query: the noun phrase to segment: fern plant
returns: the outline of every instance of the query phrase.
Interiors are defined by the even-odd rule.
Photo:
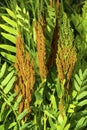
[[[32,122],[26,123],[21,120],[25,117],[24,116],[28,113],[28,111],[26,108],[20,115],[18,112],[18,107],[20,102],[22,98],[20,95],[16,101],[17,93],[14,93],[12,89],[13,89],[14,82],[16,77],[15,72],[13,68],[14,67],[8,67],[6,61],[2,66],[0,70],[0,83],[1,81],[0,86],[0,105],[1,103],[0,108],[0,129],[5,130],[23,130],[29,128],[31,128],[33,126]],[[5,77],[5,78],[2,77],[6,76]]]
[[[75,28],[75,33],[76,33],[75,37],[75,41],[74,42],[78,52],[78,60],[76,68],[77,71],[79,68],[82,68],[82,70],[86,70],[85,69],[87,65],[87,60],[86,62],[87,54],[87,21],[86,23],[87,19],[87,1],[85,1],[84,0],[83,5],[81,9],[82,14],[81,12],[81,14],[76,12],[71,15],[71,19]]]
[[[2,15],[1,17],[4,21],[6,23],[2,24],[0,22],[0,29],[1,27],[4,31],[5,32],[1,32],[1,35],[6,39],[10,41],[6,43],[0,43],[0,46],[1,50],[0,54],[8,60],[8,61],[15,62],[15,54],[16,50],[15,46],[16,42],[16,37],[18,30],[17,26],[16,17],[14,13],[14,12],[7,8],[6,7],[7,15],[8,16]]]
[[[78,64],[81,59],[84,65],[82,58],[83,54],[77,62],[76,67],[72,77],[72,71],[74,67],[74,63],[76,62],[76,48],[72,45],[80,40],[80,46],[76,44],[78,59],[85,47],[84,57],[86,54],[86,27],[86,17],[83,21],[83,16],[86,16],[86,12],[87,4],[85,1],[81,17],[77,14],[72,16],[72,20],[75,27],[79,34],[76,36],[75,43],[74,40],[73,31],[70,25],[70,20],[65,12],[65,11],[58,7],[63,1],[55,0],[29,0],[22,1],[16,0],[13,1],[9,1],[10,6],[7,8],[5,8],[6,13],[1,14],[2,22],[1,20],[0,27],[1,35],[5,39],[3,43],[0,44],[0,55],[5,58],[3,61],[2,60],[1,56],[0,80],[0,128],[3,130],[56,130],[81,130],[86,129],[87,125],[87,102],[87,95],[86,97],[87,89],[87,71],[86,66],[80,69],[78,74],[76,74],[79,68]],[[16,57],[16,63],[17,73],[13,66],[14,62]],[[34,80],[35,82],[32,88],[33,88],[33,92],[31,94],[31,87]],[[32,63],[33,67],[28,68],[33,58],[33,62]],[[19,91],[14,92],[15,85],[17,85],[17,90]],[[30,110],[30,114],[28,111],[26,106],[29,106]],[[33,81],[32,75],[34,71],[35,76]],[[19,113],[19,108],[23,108],[20,114]],[[19,45],[19,50],[16,50],[17,45]],[[42,72],[41,74],[39,70],[39,65]],[[14,9],[9,9],[9,7],[13,7],[14,5]],[[68,3],[74,3],[73,0]],[[62,74],[63,78],[61,81],[61,74]],[[17,82],[20,78],[20,84]],[[79,23],[76,18],[76,16],[79,20]],[[54,61],[57,65],[57,68],[54,63]],[[41,77],[42,76],[45,72],[45,76]],[[84,41],[84,48],[82,45]],[[6,62],[2,63],[5,59]],[[26,120],[23,119],[27,116]],[[59,10],[60,12],[60,18],[59,15]],[[20,32],[20,38],[19,35],[19,30]],[[16,77],[18,80],[15,81]],[[66,3],[69,1],[64,1]],[[81,39],[83,41],[81,44]],[[56,52],[58,48],[58,53]],[[55,58],[57,54],[57,59]],[[32,101],[30,105],[31,98]],[[81,28],[84,27],[84,30]],[[11,4],[15,3],[15,5]],[[56,63],[54,59],[56,59]],[[10,62],[11,64],[7,63]],[[81,32],[84,31],[84,33]],[[22,103],[22,105],[19,104]]]
[[[70,105],[69,110],[68,112],[72,113],[71,119],[70,121],[71,125],[70,130],[74,129],[75,130],[82,130],[87,128],[87,109],[86,111],[87,107],[87,69],[83,70],[85,71],[83,73],[81,69],[79,69],[79,73],[77,74],[75,74],[74,78],[74,82],[73,86],[74,84],[74,89],[72,93],[72,99],[73,103]]]

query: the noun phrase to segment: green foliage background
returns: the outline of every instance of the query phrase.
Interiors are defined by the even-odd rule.
[[[50,52],[52,37],[56,19],[57,13],[55,6],[51,7],[49,0],[12,0],[1,0],[0,3],[0,129],[3,130],[60,130],[87,130],[87,0],[61,0],[63,3],[64,12],[66,13],[70,22],[72,30],[73,28],[74,40],[74,44],[76,48],[77,54],[77,61],[71,78],[70,85],[70,90],[67,97],[64,92],[64,81],[61,85],[57,76],[57,70],[55,66],[50,71],[46,79],[42,82],[41,82],[38,70],[36,56],[36,36],[34,28],[34,24],[35,19],[39,19],[40,12],[46,17],[47,26],[45,30],[46,44],[47,60]],[[35,68],[37,80],[34,86],[34,89],[32,97],[31,108],[31,112],[26,122],[23,119],[28,112],[26,109],[20,114],[18,112],[18,106],[21,101],[22,97],[20,95],[16,101],[15,99],[18,94],[13,92],[14,88],[15,80],[17,73],[14,67],[16,51],[16,37],[18,33],[19,27],[24,38],[25,47],[28,51],[33,59],[35,60]],[[58,107],[60,102],[61,95],[64,95],[65,111],[66,115],[62,118]],[[61,88],[62,85],[62,90]]]

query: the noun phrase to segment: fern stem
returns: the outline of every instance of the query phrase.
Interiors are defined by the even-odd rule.
[[[35,113],[34,118],[35,130],[37,130],[37,122],[36,115]]]
[[[46,122],[47,118],[45,112],[44,114],[44,130],[46,130]]]

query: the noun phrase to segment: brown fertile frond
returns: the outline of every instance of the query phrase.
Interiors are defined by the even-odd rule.
[[[59,45],[57,53],[56,63],[58,72],[58,77],[61,82],[65,79],[64,78],[63,68],[62,64],[64,64],[62,59],[62,61],[61,62],[62,56],[62,49]]]
[[[15,67],[17,71],[18,75],[14,91],[18,93],[18,96],[22,95],[22,100],[19,105],[19,113],[21,113],[24,109],[28,109],[28,114],[30,111],[30,104],[32,97],[32,91],[34,86],[35,80],[35,76],[34,65],[33,60],[30,59],[29,53],[25,50],[24,49],[24,45],[23,40],[20,34],[17,36],[16,43],[16,60]]]
[[[75,47],[74,46],[71,50],[70,57],[68,58],[69,64],[69,68],[67,74],[67,84],[66,88],[69,89],[69,84],[72,73],[73,70],[76,62],[77,60],[77,56]]]
[[[52,8],[53,4],[53,0],[50,0],[50,5]]]
[[[47,75],[47,71],[46,62],[46,53],[45,40],[43,28],[42,23],[41,25],[40,21],[36,21],[35,25],[36,37],[37,52],[37,56],[39,68],[40,76],[41,76],[41,80],[45,79]]]
[[[67,91],[69,88],[69,84],[73,69],[74,69],[74,65],[75,65],[77,59],[76,56],[76,52],[75,47],[74,47],[71,45],[66,46],[62,46],[58,45],[58,49],[57,54],[56,62],[58,73],[58,77],[61,83],[62,82],[63,82],[64,79],[66,79],[66,86],[65,87]]]

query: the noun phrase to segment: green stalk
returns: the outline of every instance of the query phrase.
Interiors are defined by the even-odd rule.
[[[37,122],[36,115],[35,113],[34,118],[35,130],[37,130]]]
[[[47,118],[45,112],[44,114],[44,130],[46,130],[46,122]]]

